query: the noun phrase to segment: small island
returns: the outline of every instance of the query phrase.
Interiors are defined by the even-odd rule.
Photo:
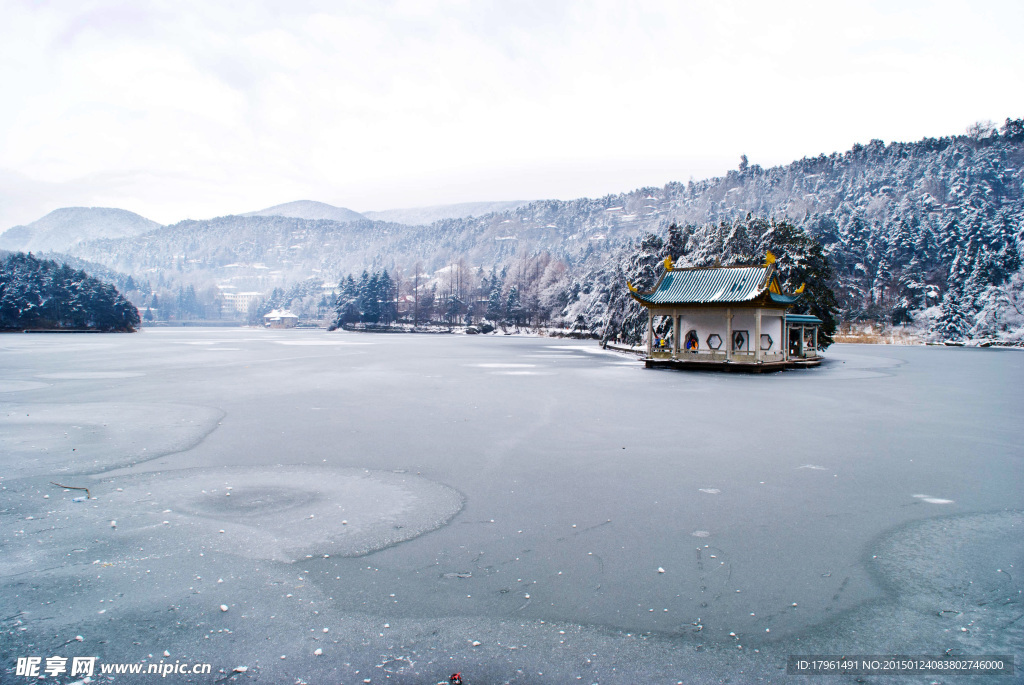
[[[135,332],[140,322],[138,311],[115,287],[90,276],[85,272],[51,260],[41,260],[28,253],[11,253],[0,259],[0,331],[70,331]]]

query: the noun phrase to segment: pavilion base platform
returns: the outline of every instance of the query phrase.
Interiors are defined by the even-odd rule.
[[[658,358],[644,358],[645,368],[661,368],[679,370],[689,370],[743,373],[766,373],[798,368],[806,368],[818,366],[822,363],[822,357],[808,358],[761,362],[697,360]]]

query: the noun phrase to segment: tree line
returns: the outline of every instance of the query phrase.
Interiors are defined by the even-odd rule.
[[[90,276],[85,272],[51,260],[40,260],[31,254],[15,253],[6,256],[0,263],[0,330],[16,330],[29,328],[114,331],[134,331],[140,322],[138,310],[119,293],[115,287]]]
[[[487,321],[499,326],[524,327],[545,325],[556,321],[560,309],[568,302],[567,292],[561,286],[569,287],[566,264],[543,252],[532,256],[521,256],[500,269],[495,265],[488,271],[481,267],[468,267],[464,258],[452,260],[448,265],[432,273],[425,273],[420,261],[407,270],[363,271],[358,279],[350,274],[340,280],[335,305],[334,326],[357,323],[387,325],[394,323],[464,325]]]

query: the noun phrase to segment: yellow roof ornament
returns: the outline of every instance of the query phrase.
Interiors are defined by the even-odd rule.
[[[627,281],[627,285],[630,291],[635,293],[639,291],[637,289],[634,285]]]
[[[766,251],[765,266],[768,266],[776,262],[777,260],[776,256],[770,251]]]
[[[795,294],[801,294],[803,293],[805,289],[806,283],[802,283],[800,287],[795,291]]]
[[[667,272],[673,271],[674,265],[671,256],[665,258],[664,263],[664,267]]]

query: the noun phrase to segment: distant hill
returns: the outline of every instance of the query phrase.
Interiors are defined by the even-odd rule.
[[[335,284],[347,274],[387,269],[406,297],[413,279],[461,317],[468,302],[492,301],[508,310],[513,286],[526,320],[564,322],[602,332],[630,313],[613,311],[614,297],[632,275],[637,253],[660,258],[667,252],[684,264],[705,264],[717,259],[763,259],[763,246],[772,244],[767,218],[788,221],[820,242],[833,274],[831,281],[842,321],[914,323],[938,340],[1024,339],[1024,120],[1007,120],[1002,128],[906,143],[874,141],[850,149],[766,169],[742,159],[739,167],[718,178],[646,188],[595,199],[537,201],[474,217],[449,218],[413,225],[363,219],[345,222],[279,216],[232,216],[203,221],[185,221],[141,236],[98,240],[76,244],[70,253],[148,283],[162,303],[192,285],[205,305],[217,302],[217,285],[267,294],[301,284]],[[321,294],[311,287],[287,307],[320,307]],[[684,227],[685,242],[674,246],[667,231],[672,222]],[[496,203],[481,203],[469,210],[495,209]]]
[[[381,259],[380,254],[401,256],[411,262],[424,252],[432,255],[441,251],[436,232],[426,227],[409,227],[364,219],[348,222],[304,219],[280,216],[252,216],[230,215],[207,220],[186,220],[147,235],[131,238],[93,241],[76,246],[73,255],[139,278],[163,274],[164,278],[199,287],[229,281],[243,290],[268,290],[273,287],[307,279],[315,275],[336,283],[340,274],[360,269]]]
[[[115,208],[103,208],[70,207],[55,210],[31,224],[12,227],[0,235],[0,249],[26,252],[30,251],[37,252],[45,251],[62,252],[79,243],[97,239],[134,237],[158,228],[160,224],[129,211]]]
[[[240,216],[277,216],[309,220],[327,220],[345,223],[365,220],[366,216],[349,209],[335,206],[322,202],[307,200],[300,200],[279,205],[257,211],[246,213]]]
[[[514,210],[529,203],[528,201],[497,201],[493,202],[472,202],[424,207],[362,212],[362,215],[369,219],[411,225],[425,225],[443,219],[471,218],[489,214]]]

